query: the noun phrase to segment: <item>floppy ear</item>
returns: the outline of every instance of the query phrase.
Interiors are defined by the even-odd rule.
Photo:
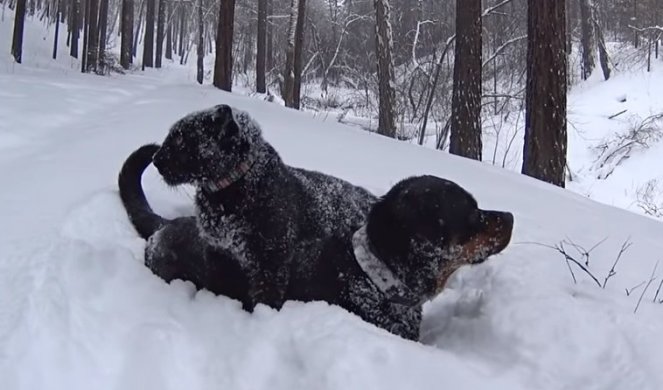
[[[219,129],[221,129],[220,135],[222,138],[236,136],[239,132],[239,127],[235,121],[233,115],[233,111],[231,107],[227,105],[216,105],[215,108],[214,116],[213,118]]]

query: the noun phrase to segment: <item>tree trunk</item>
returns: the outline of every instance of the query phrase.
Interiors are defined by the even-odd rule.
[[[134,36],[132,48],[132,56],[137,57],[138,39],[139,39],[141,27],[144,15],[145,2],[141,0],[139,4],[139,13],[137,22],[134,27]]]
[[[609,56],[607,50],[603,34],[603,30],[601,24],[595,19],[594,21],[595,25],[595,29],[598,42],[599,56],[600,65],[604,76],[604,80],[609,80],[611,73]],[[598,15],[595,11],[593,15]]]
[[[395,104],[394,75],[394,71],[391,52],[393,45],[393,41],[390,20],[390,6],[388,0],[374,0],[374,5],[376,13],[376,26],[375,30],[376,42],[377,70],[379,93],[379,112],[378,133],[392,138],[396,138],[396,128],[394,104]]]
[[[178,5],[180,17],[180,28],[178,40],[178,52],[180,57],[184,57],[184,46],[185,24],[185,11],[182,4]]]
[[[526,111],[525,135],[522,173],[561,187],[565,187],[565,177],[567,142],[566,121],[566,65],[565,42],[565,3],[561,1],[528,0],[528,37],[527,60]]]
[[[266,62],[266,66],[267,72],[271,72],[274,67],[273,52],[273,45],[274,25],[272,20],[270,19],[274,14],[273,0],[267,0],[267,12],[268,16],[267,21],[267,33]]]
[[[299,0],[291,0],[291,10],[290,14],[287,34],[286,53],[286,60],[283,78],[282,94],[286,107],[292,107],[294,99],[294,77],[295,57],[296,35],[296,26],[298,18],[297,16],[299,8]]]
[[[637,17],[638,17],[637,6],[637,0],[633,0],[633,14],[632,18],[633,24],[634,26],[638,27],[639,25]],[[638,30],[633,29],[634,35],[634,47],[637,48],[639,47],[639,34]]]
[[[70,6],[71,10],[69,24],[71,32],[70,47],[70,56],[74,58],[78,58],[78,47],[80,32],[80,22],[81,18],[80,11],[80,0],[71,0]]]
[[[164,30],[165,24],[166,0],[159,0],[158,6],[157,17],[156,45],[155,66],[157,68],[161,68],[162,62],[163,52]]]
[[[169,1],[165,0],[166,2],[166,14],[167,18],[166,23],[167,23],[166,34],[166,47],[165,58],[171,60],[172,60],[173,44],[172,33],[173,35],[172,22],[172,18],[169,16],[172,11],[172,5]]]
[[[88,36],[86,53],[87,51],[86,61],[87,65],[86,68],[86,72],[97,71],[98,57],[99,33],[98,26],[99,4],[98,0],[88,0],[88,6],[89,10],[88,15]]]
[[[257,44],[256,67],[256,91],[259,93],[266,93],[266,82],[265,78],[266,66],[266,41],[267,19],[267,0],[258,0],[258,9],[257,32]]]
[[[202,0],[198,0],[198,29],[197,52],[197,80],[199,84],[203,84],[204,74],[204,56],[205,52],[204,37],[203,10],[203,5]]]
[[[106,66],[106,60],[105,55],[107,32],[108,8],[108,0],[100,0],[99,19],[99,29],[98,52],[99,57],[98,62],[99,66],[96,73],[103,74]]]
[[[581,35],[582,53],[582,79],[585,80],[589,78],[595,67],[595,50],[596,46],[595,39],[595,29],[592,0],[579,0],[580,10]]]
[[[121,37],[121,55],[120,60],[121,66],[125,69],[129,69],[132,62],[132,54],[133,50],[132,46],[133,42],[134,8],[134,0],[122,0],[122,9],[121,16],[122,20]]]
[[[482,87],[481,81],[482,71],[482,14],[481,0],[456,0],[456,36],[451,119],[450,126],[450,153],[477,160],[481,160],[482,156],[481,101]]]
[[[12,55],[17,63],[22,63],[22,49],[24,29],[26,6],[26,0],[17,0],[16,4],[14,26],[12,42],[12,50],[11,48]]]
[[[143,64],[143,68],[148,67],[154,67],[154,39],[155,17],[155,0],[147,0],[146,15],[146,21],[144,39]]]
[[[87,69],[87,63],[88,55],[87,50],[89,38],[89,12],[90,8],[89,4],[90,0],[84,0],[84,6],[83,35],[82,57],[81,64],[81,70],[84,74]]]
[[[60,16],[61,8],[61,4],[60,0],[58,0],[57,3],[57,8],[55,20],[54,42],[53,47],[53,53],[52,58],[55,59],[57,58],[58,38],[59,34]]]
[[[220,12],[217,29],[215,67],[213,85],[228,92],[232,91],[232,67],[233,63],[232,52],[234,25],[235,0],[221,0],[219,11]]]
[[[293,99],[291,108],[300,109],[301,101],[301,89],[303,66],[304,34],[305,24],[306,4],[306,0],[299,0],[298,6],[297,21],[295,32],[294,63],[293,91],[292,94]]]

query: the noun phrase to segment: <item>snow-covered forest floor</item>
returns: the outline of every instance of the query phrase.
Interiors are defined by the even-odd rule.
[[[49,61],[50,34],[28,21],[24,64],[16,66],[5,53],[0,61],[0,389],[352,389],[616,389],[657,390],[663,388],[663,340],[663,296],[657,295],[662,277],[663,223],[591,199],[635,210],[631,191],[660,174],[660,143],[653,142],[649,149],[637,150],[604,180],[595,179],[603,170],[593,168],[595,145],[614,132],[627,131],[631,122],[657,112],[663,98],[656,95],[662,72],[634,72],[618,74],[607,84],[597,78],[572,89],[570,97],[570,163],[577,179],[568,186],[579,194],[540,183],[509,170],[388,139],[337,123],[332,117],[310,112],[296,112],[254,97],[228,93],[193,83],[193,69],[169,64],[164,69],[105,77],[79,74],[78,66],[63,54],[58,61]],[[321,303],[289,303],[279,312],[261,306],[250,316],[234,300],[194,291],[191,285],[177,280],[168,286],[142,266],[143,244],[129,224],[116,192],[116,175],[125,156],[142,143],[162,140],[170,123],[189,111],[220,103],[235,105],[252,113],[287,163],[336,175],[381,195],[404,176],[427,173],[455,180],[475,195],[481,207],[512,211],[516,219],[513,241],[504,253],[481,265],[461,269],[451,279],[446,290],[426,306],[422,344],[407,342],[365,323],[341,309]],[[192,212],[189,192],[169,190],[151,168],[144,183],[154,208],[168,217]],[[593,272],[602,288],[552,247],[563,242],[567,252]],[[9,52],[11,17],[0,23],[0,54]],[[603,285],[625,241],[632,243],[614,268],[616,273]],[[628,112],[612,120],[606,117],[624,109]],[[591,252],[587,260],[579,246]]]

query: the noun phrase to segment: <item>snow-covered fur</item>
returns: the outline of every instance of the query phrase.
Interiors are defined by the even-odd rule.
[[[441,291],[449,275],[462,265],[478,263],[505,248],[510,239],[513,226],[513,215],[505,212],[480,210],[472,196],[455,183],[431,176],[422,176],[403,180],[395,186],[371,208],[366,225],[353,232],[305,242],[297,247],[296,259],[285,288],[284,300],[314,301],[321,300],[338,305],[356,314],[365,320],[407,339],[418,340],[421,317],[421,304]],[[208,245],[199,235],[195,218],[187,217],[167,221],[152,212],[145,198],[139,178],[157,147],[148,145],[134,152],[125,162],[120,175],[120,194],[131,220],[146,226],[159,226],[149,238],[146,253],[146,263],[154,273],[168,281],[178,278],[191,281],[198,287],[242,301],[245,308],[250,309],[249,282],[246,274],[229,254]],[[138,231],[145,233],[147,229],[136,226]],[[394,284],[402,288],[389,291]]]
[[[273,147],[263,139],[259,125],[245,112],[224,104],[190,114],[175,123],[154,158],[154,164],[169,185],[189,184],[197,186],[196,202],[198,230],[203,241],[215,250],[228,251],[247,275],[249,283],[249,300],[251,304],[262,303],[278,308],[282,305],[292,270],[304,267],[310,256],[305,249],[310,243],[332,235],[344,235],[357,229],[365,220],[366,215],[376,198],[366,190],[334,177],[285,165]],[[240,178],[235,175],[239,167],[251,166]]]

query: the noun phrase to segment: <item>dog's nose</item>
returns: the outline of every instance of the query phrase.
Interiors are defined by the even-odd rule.
[[[505,224],[512,228],[514,223],[514,217],[512,213],[508,212],[503,212],[502,218],[503,218]]]

